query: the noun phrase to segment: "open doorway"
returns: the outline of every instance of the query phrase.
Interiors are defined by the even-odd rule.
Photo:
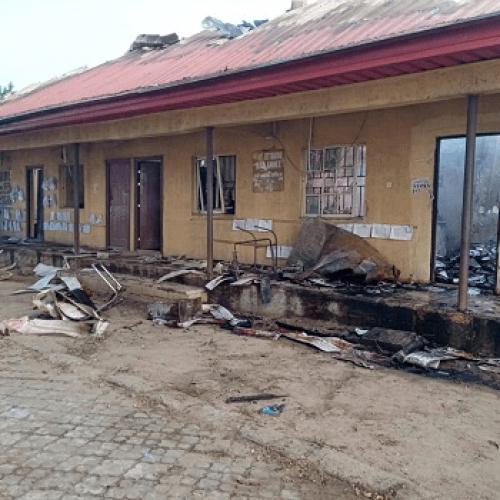
[[[136,228],[137,250],[161,250],[162,244],[162,163],[160,159],[153,158],[151,159],[137,159],[135,172],[137,188],[136,195]]]
[[[43,190],[42,186],[43,182],[43,167],[39,166],[35,167],[27,167],[26,172],[26,201],[27,199],[26,212],[27,237],[35,240],[43,241],[43,212],[44,208],[43,201]]]
[[[497,290],[498,235],[500,200],[500,135],[485,135],[477,137],[475,167],[469,277],[469,286],[485,290]],[[438,143],[437,158],[437,182],[434,222],[434,278],[437,283],[459,284],[460,250],[466,139],[463,137],[439,139]]]

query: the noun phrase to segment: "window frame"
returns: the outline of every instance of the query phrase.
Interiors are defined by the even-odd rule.
[[[317,147],[311,147],[305,150],[304,154],[305,160],[304,177],[302,193],[303,203],[303,217],[317,217],[343,220],[341,219],[361,219],[365,217],[366,213],[366,189],[367,167],[367,147],[365,143],[358,143],[354,144],[339,144]],[[353,171],[352,194],[353,200],[351,213],[342,213],[328,214],[322,213],[323,209],[323,204],[322,200],[323,194],[317,195],[320,200],[320,206],[319,213],[313,214],[307,212],[307,201],[308,195],[307,191],[308,185],[310,166],[310,156],[312,151],[321,151],[323,156],[322,163],[322,172],[325,172],[326,151],[340,148],[353,148]],[[365,178],[365,192],[363,198],[358,191],[358,178]],[[359,167],[360,150],[363,151],[364,165],[364,176],[358,175]],[[364,199],[363,207],[359,207],[361,198]]]
[[[61,208],[74,209],[74,199],[72,195],[69,203],[68,198],[67,189],[68,181],[66,172],[70,169],[74,169],[74,165],[65,164],[61,164],[59,167],[59,188],[60,206]],[[79,209],[81,210],[85,208],[85,174],[84,165],[80,164],[78,169],[80,177],[80,190]],[[71,186],[71,191],[73,188]],[[72,175],[71,180],[72,182]]]
[[[0,168],[0,172],[1,176],[0,181],[0,208],[6,208],[12,206],[12,202],[10,196],[12,189],[12,172],[11,168],[7,169]],[[7,185],[8,185],[8,189],[6,190]],[[8,177],[8,179],[5,178]]]
[[[220,154],[218,155],[214,155],[215,165],[214,171],[216,179],[216,188],[214,192],[214,208],[213,213],[217,215],[222,215],[232,217],[236,216],[236,186],[237,164],[237,155],[233,154]],[[233,190],[234,208],[232,212],[227,212],[225,207],[224,196],[224,188],[222,178],[220,160],[222,158],[228,158],[226,157],[234,158],[234,183]],[[194,213],[197,215],[206,215],[207,211],[203,204],[202,188],[199,165],[204,161],[206,163],[206,156],[198,156],[194,158],[194,174],[195,178],[194,187]],[[220,207],[216,207],[218,203]]]

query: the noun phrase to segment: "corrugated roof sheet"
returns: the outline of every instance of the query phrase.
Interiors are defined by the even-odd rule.
[[[0,104],[0,120],[38,110],[55,108],[79,102],[104,98],[136,91],[145,91],[178,85],[280,63],[328,52],[341,50],[469,21],[500,15],[500,3],[495,0],[321,0],[303,8],[291,11],[235,39],[224,39],[218,32],[204,31],[173,46],[163,49],[133,51],[117,59],[68,77],[41,86],[30,92]]]

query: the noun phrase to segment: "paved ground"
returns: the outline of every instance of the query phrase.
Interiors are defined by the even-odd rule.
[[[0,337],[0,499],[20,498],[25,500],[94,499],[98,498],[127,499],[257,499],[269,498],[286,500],[332,498],[347,500],[355,498],[354,492],[345,484],[301,469],[296,465],[224,432],[201,428],[167,414],[138,408],[137,401],[123,396],[106,385],[83,384],[75,379],[75,373],[54,372],[53,367],[10,341]]]
[[[500,391],[467,383],[457,383],[386,369],[368,370],[332,359],[330,355],[283,339],[277,341],[238,336],[213,325],[196,325],[189,330],[155,326],[146,319],[147,305],[128,294],[123,303],[105,313],[111,324],[103,339],[88,335],[80,338],[15,333],[0,340],[0,496],[32,498],[212,498],[292,498],[352,500],[358,495],[377,500],[497,500],[499,496]],[[0,321],[32,313],[32,294],[11,295],[33,282],[33,278],[0,282]],[[278,418],[258,414],[259,404],[226,404],[226,397],[266,392],[284,395],[285,411]],[[28,408],[31,416],[20,419],[7,412],[12,407]]]

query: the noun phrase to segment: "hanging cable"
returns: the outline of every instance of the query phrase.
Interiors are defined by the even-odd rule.
[[[351,144],[351,146],[354,146],[357,142],[365,126],[368,116],[369,111],[366,111],[365,114],[363,121],[359,130],[354,140]]]

